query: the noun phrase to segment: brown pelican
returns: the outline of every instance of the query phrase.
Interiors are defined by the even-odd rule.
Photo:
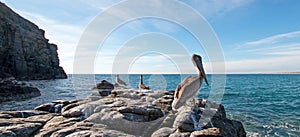
[[[139,88],[142,89],[149,89],[147,90],[151,89],[147,86],[143,84],[143,77],[141,73],[140,77],[140,81]]]
[[[181,107],[185,104],[187,100],[191,99],[195,98],[194,97],[198,92],[201,86],[203,80],[203,78],[208,86],[208,81],[202,64],[202,60],[201,56],[194,54],[193,53],[192,59],[194,66],[196,66],[198,70],[198,76],[190,76],[186,78],[180,83],[178,85],[175,91],[173,103],[172,101],[172,108],[175,110]]]
[[[127,84],[119,78],[119,75],[117,73],[116,77],[116,81],[115,79],[116,84],[121,85],[122,85],[126,86]]]

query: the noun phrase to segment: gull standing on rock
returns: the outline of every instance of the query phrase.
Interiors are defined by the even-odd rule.
[[[141,73],[140,77],[140,81],[139,88],[141,89],[145,89],[149,90],[150,89],[149,86],[144,85],[143,82],[143,77]]]
[[[116,77],[116,81],[115,79],[116,84],[121,85],[122,85],[126,86],[127,84],[119,78],[119,75],[117,73]]]

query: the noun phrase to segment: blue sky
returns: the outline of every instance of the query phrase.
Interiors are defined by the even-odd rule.
[[[300,66],[299,62],[300,56],[300,1],[294,0],[230,0],[226,1],[214,0],[183,0],[183,2],[191,7],[204,17],[210,25],[218,38],[223,50],[227,73],[262,73],[285,72],[300,72]],[[196,73],[188,55],[195,53],[202,54],[205,67],[208,73],[212,73],[211,63],[202,45],[185,30],[177,24],[164,20],[149,18],[138,19],[125,24],[113,31],[103,44],[101,48],[90,50],[99,51],[95,60],[94,73],[112,73],[112,66],[117,54],[122,48],[127,47],[133,50],[147,45],[138,40],[140,35],[155,34],[163,36],[169,36],[176,40],[180,48],[170,47],[174,50],[174,54],[165,56],[158,52],[152,52],[135,57],[135,61],[130,63],[129,73],[178,73],[178,66],[187,66],[179,73]],[[59,49],[60,64],[65,69],[67,73],[73,73],[73,66],[75,51],[79,41],[83,33],[90,22],[111,6],[118,4],[119,0],[76,0],[78,1],[66,0],[62,1],[56,0],[44,0],[42,1],[30,0],[19,1],[15,0],[0,0],[19,14],[33,22],[46,31],[46,37],[53,43],[57,44]],[[172,42],[163,40],[156,43],[150,42],[148,44],[148,48],[154,48],[153,44],[161,45],[177,44]],[[175,55],[175,49],[183,51],[182,56]],[[166,9],[171,9],[170,5],[161,5]],[[181,49],[180,45],[184,47],[186,51]],[[89,56],[88,52],[82,54]],[[180,11],[177,12],[178,16],[180,16]],[[127,44],[136,44],[134,45],[125,45]]]

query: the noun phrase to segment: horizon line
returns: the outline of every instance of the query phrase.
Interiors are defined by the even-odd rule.
[[[141,74],[146,75],[152,74],[151,75],[155,74],[160,75],[158,74],[172,75],[177,74],[175,75],[180,74],[190,74],[194,75],[193,74],[197,75],[199,73],[93,73],[95,74],[87,73],[66,73],[69,75],[115,75],[117,74],[124,75],[128,74],[133,75],[137,75]],[[261,74],[300,74],[300,72],[271,72],[269,73],[205,73],[208,75],[222,75],[226,74],[225,75],[229,74],[231,75],[248,74],[258,75]]]

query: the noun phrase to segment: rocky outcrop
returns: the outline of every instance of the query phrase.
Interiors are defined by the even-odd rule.
[[[222,104],[217,104],[214,102],[208,101],[204,99],[198,99],[194,102],[188,102],[191,103],[186,106],[178,113],[173,125],[177,130],[184,133],[188,132],[190,133],[195,132],[192,136],[201,135],[206,135],[210,133],[211,133],[210,136],[214,136],[235,137],[242,137],[246,136],[246,133],[241,122],[233,120],[226,118],[226,113],[224,108]]]
[[[0,103],[3,102],[15,100],[13,101],[20,101],[28,99],[39,96],[41,95],[40,91],[37,88],[28,86],[27,87],[26,83],[15,81],[17,80],[10,79],[8,80],[0,80]]]
[[[208,136],[217,137],[221,136],[226,137],[242,137],[247,136],[241,122],[226,118],[226,113],[223,105],[202,99],[197,99],[193,102],[191,102],[176,111],[169,108],[172,103],[172,98],[175,91],[149,91],[145,92],[137,89],[125,89],[119,88],[113,90],[111,95],[105,96],[101,96],[98,91],[83,100],[74,100],[70,101],[58,100],[47,104],[41,105],[35,108],[37,110],[24,111],[0,112],[0,136],[51,136],[55,137],[62,136],[69,136],[71,137],[80,136],[166,136],[175,137],[180,136],[184,137],[195,136],[206,137]]]
[[[4,4],[0,2],[0,78],[11,76],[15,77],[16,79],[27,80],[55,79],[65,78],[67,77],[62,67],[59,66],[59,61],[57,51],[57,46],[54,44],[50,44],[44,36],[44,30],[39,29],[36,25],[20,16],[13,11]]]
[[[114,85],[105,80],[103,80],[99,83],[98,83],[93,87],[91,88],[97,90],[98,90],[99,94],[102,96],[106,96],[110,95],[112,90],[114,89]]]

